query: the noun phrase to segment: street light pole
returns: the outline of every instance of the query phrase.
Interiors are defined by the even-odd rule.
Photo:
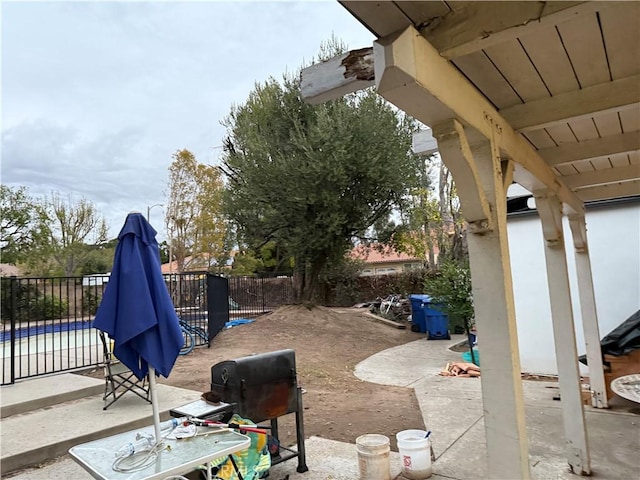
[[[154,207],[159,206],[163,206],[163,204],[159,203],[149,206],[147,206],[147,219],[148,223],[150,219],[150,212]]]

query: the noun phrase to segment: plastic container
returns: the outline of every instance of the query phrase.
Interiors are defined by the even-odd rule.
[[[137,453],[144,451],[149,451],[153,447],[154,443],[154,439],[153,435],[145,435],[137,434],[135,440],[127,443],[122,446],[114,455],[118,458],[131,456]]]
[[[425,316],[426,330],[428,334],[428,339],[430,340],[445,339],[450,340],[449,323],[448,315],[434,308],[428,308],[425,312]]]
[[[402,472],[405,477],[415,480],[421,480],[431,477],[432,473],[430,439],[426,438],[427,432],[423,430],[412,429],[402,431],[396,434],[397,443],[402,465]]]
[[[391,480],[390,467],[390,445],[389,438],[383,435],[375,434],[366,434],[356,438],[356,448],[358,455],[358,461],[361,480]]]
[[[462,360],[468,363],[475,363],[475,365],[480,366],[480,356],[479,352],[477,348],[473,349],[474,358],[475,362],[472,362],[471,354],[468,350],[462,353]]]
[[[438,306],[432,303],[430,297],[425,294],[411,294],[409,297],[411,303],[412,315],[412,331],[423,333],[428,333],[428,340],[445,339],[450,339],[449,326],[449,320],[447,315],[437,308]]]
[[[430,298],[428,295],[420,294],[411,294],[409,297],[411,305],[412,315],[412,323],[415,328],[412,328],[412,331],[417,331],[421,333],[427,333],[426,316],[426,307],[430,302]]]

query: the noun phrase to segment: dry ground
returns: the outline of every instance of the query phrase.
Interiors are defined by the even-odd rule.
[[[412,389],[373,384],[359,380],[353,373],[354,367],[361,361],[379,351],[421,338],[420,334],[394,328],[365,317],[357,309],[333,309],[318,307],[310,310],[301,306],[287,306],[259,318],[253,323],[224,330],[214,338],[211,348],[197,347],[192,354],[179,358],[168,379],[159,379],[161,383],[203,392],[210,390],[210,368],[218,362],[252,354],[288,348],[295,349],[299,384],[308,392],[303,396],[305,437],[318,436],[334,440],[354,443],[357,436],[367,433],[380,433],[389,437],[395,450],[395,433],[405,429],[424,428],[422,416]],[[286,446],[295,443],[295,419],[292,414],[278,420],[281,440]]]

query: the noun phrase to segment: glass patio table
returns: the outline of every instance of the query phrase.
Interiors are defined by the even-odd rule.
[[[162,447],[158,449],[156,457],[144,468],[127,471],[114,470],[115,454],[121,447],[129,442],[134,442],[137,433],[153,433],[153,425],[74,446],[68,451],[71,457],[96,479],[107,480],[160,480],[177,475],[186,474],[200,465],[207,465],[214,460],[248,448],[250,444],[250,437],[231,431],[218,431],[206,427],[199,429],[197,436],[181,439],[164,439]],[[131,462],[126,459],[120,462],[120,468],[127,468],[127,464]],[[211,478],[211,471],[209,467],[206,474]],[[134,454],[138,459],[143,454]]]

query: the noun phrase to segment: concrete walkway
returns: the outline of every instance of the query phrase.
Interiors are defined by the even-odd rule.
[[[443,377],[438,374],[448,361],[460,360],[460,354],[448,350],[448,342],[423,339],[378,353],[358,365],[355,372],[358,377],[366,381],[414,388],[427,428],[432,431],[432,442],[437,459],[433,471],[450,479],[487,479],[486,450],[480,378]],[[561,404],[552,398],[558,391],[556,382],[523,381],[529,442],[531,472],[535,479],[577,479],[569,472],[566,459]],[[614,479],[640,478],[640,416],[623,411],[593,409],[585,406],[587,426],[591,451],[593,478]],[[451,339],[455,343],[463,340],[461,336]]]
[[[357,365],[355,373],[360,379],[381,384],[402,386],[414,389],[427,427],[433,432],[432,439],[436,458],[433,479],[487,479],[486,455],[480,379],[443,377],[437,375],[447,361],[460,360],[460,354],[449,351],[448,346],[461,340],[457,337],[449,341],[430,341],[423,339],[378,353]],[[614,479],[640,478],[640,465],[637,459],[640,451],[640,416],[625,412],[599,411],[586,407],[586,416],[592,456],[593,478]],[[524,385],[532,474],[539,479],[577,479],[569,473],[565,456],[560,402],[553,400],[556,383],[525,381]],[[289,480],[354,480],[358,478],[358,462],[354,444],[337,442],[312,436],[306,440],[308,472],[303,474],[296,473],[297,461],[291,460],[271,468],[270,479],[280,480],[289,475]],[[18,480],[51,479],[89,479],[89,475],[66,455],[39,468],[26,469],[16,474],[2,477]],[[397,453],[391,452],[392,476],[397,477],[400,471],[400,461]],[[198,396],[199,392],[184,391],[187,398],[190,393]],[[3,428],[3,451],[6,439]],[[175,401],[173,406],[185,402]],[[78,422],[88,420],[77,418]]]

